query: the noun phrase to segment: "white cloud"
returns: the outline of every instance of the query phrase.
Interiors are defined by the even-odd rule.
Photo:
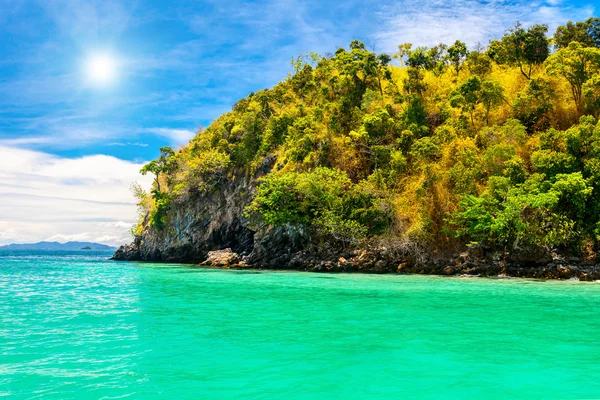
[[[20,145],[31,145],[48,144],[54,142],[53,138],[49,137],[24,137],[22,138],[4,139],[0,139],[1,143],[7,146]]]
[[[106,139],[119,139],[126,135],[124,128],[101,128],[91,125],[72,125],[60,124],[56,126],[27,127],[25,131],[29,132],[33,131],[37,134],[29,136],[22,135],[12,138],[0,138],[0,146],[21,147],[37,147],[65,149],[80,148],[100,143],[106,143]],[[44,132],[44,136],[39,134],[40,130]]]
[[[561,7],[559,0],[533,1],[518,0],[510,3],[502,0],[481,1],[477,0],[436,0],[423,2],[418,0],[404,0],[391,6],[384,7],[380,15],[382,22],[380,29],[373,36],[383,51],[394,52],[399,44],[408,42],[418,45],[434,45],[441,42],[450,43],[458,39],[472,46],[478,43],[486,43],[491,39],[500,36],[518,21],[526,25],[537,23],[549,24],[551,34],[558,25],[565,23],[569,19],[581,19],[589,17],[594,11],[590,7],[576,8]]]
[[[70,234],[61,234],[53,235],[47,238],[46,241],[57,241],[62,243],[70,241],[88,241],[92,238],[90,238],[90,234],[86,232],[82,232],[84,233]]]
[[[104,243],[111,242],[118,242],[116,243],[122,242],[125,238],[130,239],[125,236],[109,235],[103,235],[105,236],[101,236],[94,239],[93,238],[94,242]]]
[[[148,147],[148,145],[147,143],[137,142],[112,142],[114,143],[109,143],[109,146],[117,146],[122,147],[131,146],[144,147]]]
[[[159,128],[146,128],[141,131],[145,133],[150,133],[161,136],[166,138],[170,141],[172,145],[177,146],[182,146],[188,143],[196,134],[196,132],[189,130],[181,129]]]
[[[139,170],[143,164],[139,164],[104,155],[96,155],[77,158],[64,158],[45,153],[4,146],[0,146],[0,244],[11,242],[26,242],[42,240],[66,241],[71,240],[96,240],[113,245],[125,243],[130,240],[128,232],[136,218],[136,208],[135,201],[129,189],[132,182],[137,181],[149,189],[151,178],[139,175]]]
[[[107,222],[99,223],[98,226],[107,227],[115,227],[123,229],[130,229],[133,225],[132,223],[121,221],[117,221],[115,222]]]
[[[13,239],[17,238],[17,233],[15,229],[11,228],[5,228],[4,230],[0,230],[0,242],[5,241],[13,240]]]

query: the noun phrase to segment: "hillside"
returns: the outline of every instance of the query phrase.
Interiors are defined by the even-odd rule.
[[[134,243],[117,251],[115,258],[188,262],[204,262],[209,251],[232,248],[231,263],[269,268],[295,268],[317,270],[353,270],[499,274],[505,273],[530,276],[594,276],[600,220],[600,18],[561,26],[550,39],[545,25],[516,26],[486,48],[468,49],[463,42],[426,48],[401,43],[396,54],[374,54],[358,41],[327,55],[307,54],[292,59],[293,73],[281,83],[243,98],[178,151],[162,147],[160,156],[141,171],[156,176],[152,193],[136,192],[141,210]]]

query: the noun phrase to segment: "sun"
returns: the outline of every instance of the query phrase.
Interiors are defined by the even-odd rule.
[[[117,62],[114,57],[108,54],[96,54],[89,58],[86,64],[86,70],[88,78],[93,85],[106,86],[112,83],[116,79],[117,69]]]

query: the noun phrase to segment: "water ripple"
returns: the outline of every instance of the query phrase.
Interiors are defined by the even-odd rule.
[[[325,398],[361,399],[410,398],[600,398],[600,346],[595,339],[600,332],[600,285],[576,282],[464,279],[411,276],[319,275],[291,272],[218,271],[178,266],[110,262],[106,253],[0,253],[0,397],[36,399],[93,398],[211,398],[302,399]]]

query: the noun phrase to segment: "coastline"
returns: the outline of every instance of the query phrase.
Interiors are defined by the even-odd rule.
[[[583,260],[577,257],[565,257],[551,252],[551,259],[523,259],[523,255],[503,253],[501,258],[498,253],[481,254],[480,249],[472,249],[447,258],[441,257],[417,260],[413,257],[400,258],[391,256],[391,252],[381,249],[375,251],[361,250],[354,250],[335,259],[331,257],[320,259],[308,254],[297,254],[289,263],[273,264],[250,263],[248,256],[241,256],[229,249],[208,252],[206,260],[200,262],[194,261],[174,261],[178,263],[216,269],[250,270],[265,271],[287,270],[320,273],[400,274],[413,275],[428,275],[456,277],[509,278],[520,278],[550,280],[575,280],[591,282],[600,280],[600,263],[590,260]],[[118,261],[157,262],[173,263],[172,260],[151,259],[147,260],[132,257],[123,251],[129,246],[122,246],[110,259]]]

